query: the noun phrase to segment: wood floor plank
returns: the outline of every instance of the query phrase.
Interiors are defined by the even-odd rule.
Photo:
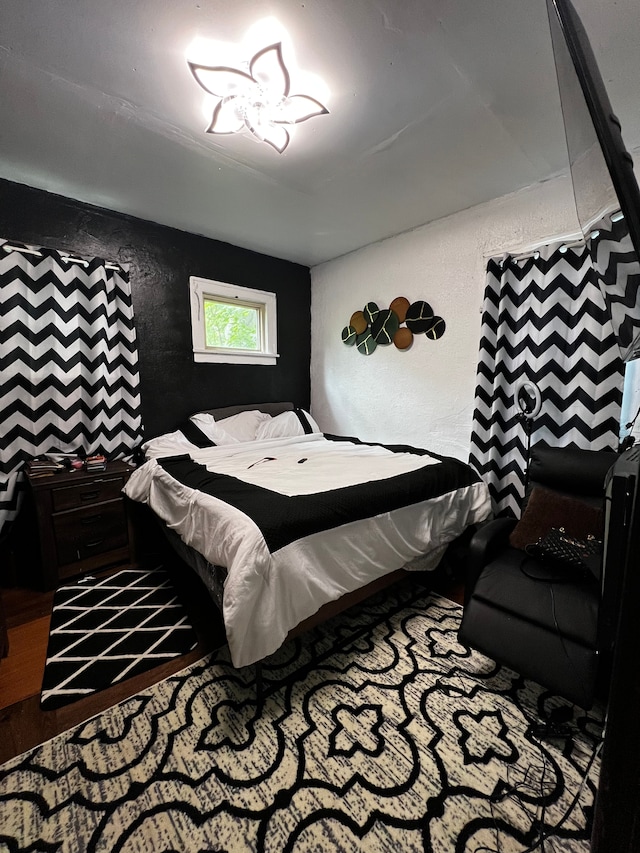
[[[51,613],[54,591],[43,592],[24,587],[8,587],[1,590],[8,628],[14,627],[47,615]]]
[[[50,616],[45,616],[8,629],[9,641],[9,655],[0,661],[0,708],[5,708],[40,693],[45,664],[50,620]]]

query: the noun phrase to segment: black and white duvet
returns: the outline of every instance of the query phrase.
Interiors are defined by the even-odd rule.
[[[362,586],[421,557],[420,568],[435,568],[446,546],[469,525],[489,516],[490,505],[487,487],[466,464],[417,449],[363,444],[353,440],[333,440],[319,433],[206,448],[196,448],[178,433],[160,439],[147,451],[152,457],[132,474],[124,491],[130,498],[146,503],[185,543],[203,555],[210,564],[227,567],[222,611],[233,664],[238,668],[264,658],[280,646],[290,629],[317,611],[320,606]]]

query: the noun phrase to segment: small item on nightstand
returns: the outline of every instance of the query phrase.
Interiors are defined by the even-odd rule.
[[[44,454],[45,458],[52,462],[58,463],[68,471],[72,472],[76,470],[80,470],[83,466],[83,461],[84,453],[80,450],[77,452],[64,452],[52,450]]]
[[[74,452],[70,452],[50,451],[43,455],[49,460],[53,462],[57,462],[61,464],[65,464],[74,459],[78,458],[79,453]]]
[[[85,461],[84,465],[86,472],[98,472],[105,471],[107,461],[105,456],[97,453],[96,455],[88,456]]]
[[[25,464],[26,470],[31,478],[49,476],[53,476],[56,472],[64,469],[64,466],[60,463],[43,457],[39,457],[27,461]]]

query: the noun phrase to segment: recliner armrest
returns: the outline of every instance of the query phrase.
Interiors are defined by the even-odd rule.
[[[517,523],[517,519],[509,517],[501,517],[493,520],[484,525],[475,533],[470,542],[467,561],[467,569],[465,579],[465,592],[464,601],[466,606],[472,594],[479,576],[483,568],[491,560],[492,556],[507,545],[509,536]]]

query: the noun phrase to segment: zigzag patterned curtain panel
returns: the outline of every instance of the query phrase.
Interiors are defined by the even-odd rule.
[[[633,342],[640,332],[640,265],[624,218],[612,218],[608,215],[600,221],[595,237],[587,243],[600,289],[603,294],[618,344],[623,358],[627,354]]]
[[[23,463],[34,456],[54,449],[72,453],[81,448],[88,454],[103,453],[111,459],[125,457],[142,437],[137,346],[128,273],[123,268],[113,269],[99,258],[81,264],[67,260],[57,251],[46,249],[30,254],[5,249],[9,241],[0,240],[0,529],[15,517],[18,507]]]
[[[528,438],[513,394],[517,384],[524,379],[536,383],[542,395],[542,408],[532,425],[531,444],[541,441],[557,446],[571,445],[585,449],[617,449],[619,437],[619,423],[624,371],[618,343],[592,261],[593,245],[561,248],[562,243],[540,248],[538,257],[493,259],[488,263],[471,442],[470,462],[489,485],[495,514],[519,515],[524,489]],[[614,261],[612,252],[605,260],[606,246],[601,242],[599,268],[604,269]]]

